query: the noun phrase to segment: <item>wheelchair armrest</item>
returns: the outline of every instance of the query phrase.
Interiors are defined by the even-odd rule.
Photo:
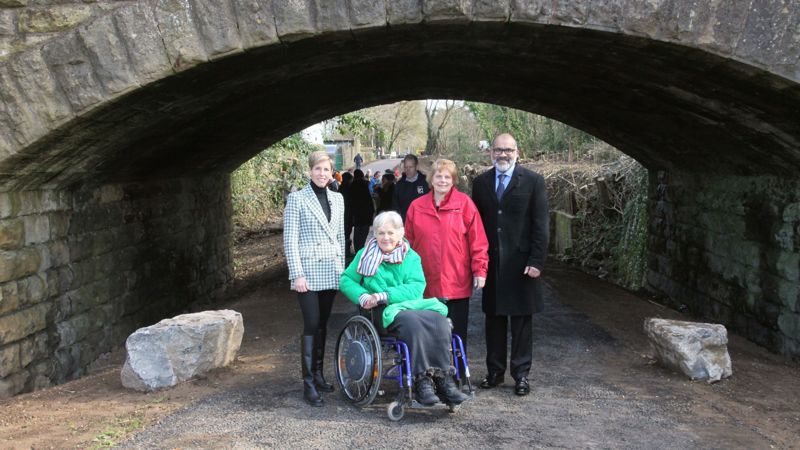
[[[446,297],[437,297],[437,300],[444,304],[447,304],[449,301],[450,300]]]

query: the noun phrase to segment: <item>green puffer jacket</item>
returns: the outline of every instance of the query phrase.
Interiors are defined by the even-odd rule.
[[[388,327],[399,312],[406,310],[431,310],[439,313],[446,317],[448,312],[447,306],[436,299],[423,299],[422,295],[426,285],[420,256],[411,248],[401,264],[390,264],[385,262],[380,265],[376,274],[371,277],[362,277],[356,270],[364,249],[360,249],[341,277],[339,288],[343,294],[355,304],[359,304],[359,297],[365,293],[371,294],[384,292],[388,293],[388,305],[384,310],[382,318],[384,327]]]

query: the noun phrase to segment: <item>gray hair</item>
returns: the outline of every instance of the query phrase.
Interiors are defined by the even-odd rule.
[[[402,218],[397,212],[393,211],[384,211],[376,216],[373,222],[373,229],[376,230],[384,225],[388,223],[392,225],[396,229],[402,232],[404,231],[404,227]]]

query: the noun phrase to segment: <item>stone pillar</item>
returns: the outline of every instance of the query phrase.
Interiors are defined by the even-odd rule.
[[[730,329],[774,351],[796,358],[800,357],[800,180],[766,176],[744,176],[654,172],[650,175],[650,217],[646,287],[653,292],[664,295],[673,306],[686,308],[696,316],[726,325]]]
[[[44,190],[0,193],[0,398],[40,388],[80,376],[99,355],[121,345],[132,331],[183,310],[191,303],[211,300],[232,281],[230,188],[228,175],[199,178],[142,183],[115,184],[69,191]]]

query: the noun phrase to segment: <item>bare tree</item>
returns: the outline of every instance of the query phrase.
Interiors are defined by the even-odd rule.
[[[427,140],[425,152],[428,155],[438,154],[440,147],[440,141],[443,130],[447,124],[449,118],[457,103],[457,100],[444,100],[444,107],[439,107],[441,100],[426,100],[425,114],[427,121]]]
[[[423,110],[421,101],[404,101],[387,105],[382,105],[365,110],[366,114],[374,118],[384,132],[384,143],[388,152],[391,152],[398,144],[412,140],[421,133],[423,128],[422,119],[422,114]]]

